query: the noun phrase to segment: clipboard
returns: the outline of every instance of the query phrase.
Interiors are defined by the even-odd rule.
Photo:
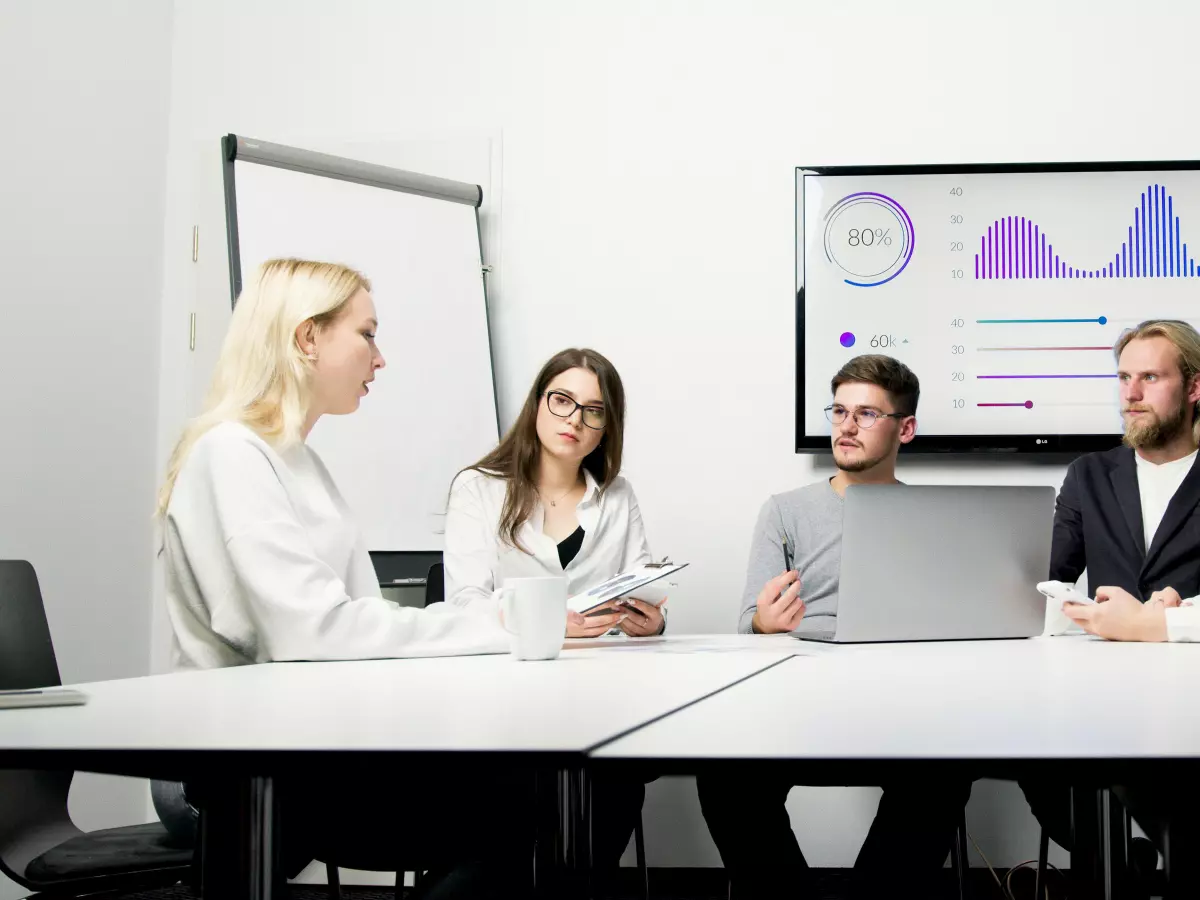
[[[585,615],[595,609],[636,592],[638,598],[659,606],[666,598],[668,589],[675,585],[660,580],[687,567],[687,563],[660,562],[644,564],[624,573],[620,573],[586,591],[568,599],[568,609]]]

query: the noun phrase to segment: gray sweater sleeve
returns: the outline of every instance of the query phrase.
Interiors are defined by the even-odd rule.
[[[752,539],[738,625],[739,633],[751,633],[757,598],[766,582],[784,572],[784,555],[782,547],[782,539],[785,533],[781,512],[775,498],[771,497],[763,505],[758,516]]]

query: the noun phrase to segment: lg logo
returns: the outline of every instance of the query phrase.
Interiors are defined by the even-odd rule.
[[[1044,444],[1042,443],[1048,444],[1048,440],[1044,440],[1039,438],[1040,439],[1035,439],[1035,444],[1039,445]]]

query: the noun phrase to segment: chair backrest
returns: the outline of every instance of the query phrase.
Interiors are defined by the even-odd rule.
[[[444,565],[441,561],[430,567],[427,577],[425,595],[425,607],[432,603],[444,601],[445,596],[444,581]]]
[[[26,561],[0,560],[0,690],[14,690],[58,686],[61,682],[46,615],[36,574],[31,564]]]
[[[24,875],[27,864],[45,850],[81,833],[70,821],[67,804],[73,771],[1,770],[0,775],[0,872],[27,887],[35,887]],[[0,689],[17,690],[61,685],[61,681],[36,574],[31,564],[25,561],[0,560]]]

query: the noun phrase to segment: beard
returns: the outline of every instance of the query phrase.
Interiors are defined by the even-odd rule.
[[[846,452],[835,446],[833,450],[834,461],[838,468],[843,471],[853,473],[863,472],[875,467],[888,458],[891,450],[873,457],[862,456],[849,459],[844,455]]]
[[[1126,420],[1123,443],[1133,449],[1153,450],[1162,448],[1182,435],[1185,429],[1186,414],[1190,404],[1185,397],[1183,401],[1171,414],[1161,418],[1151,410],[1143,408],[1142,416]]]

